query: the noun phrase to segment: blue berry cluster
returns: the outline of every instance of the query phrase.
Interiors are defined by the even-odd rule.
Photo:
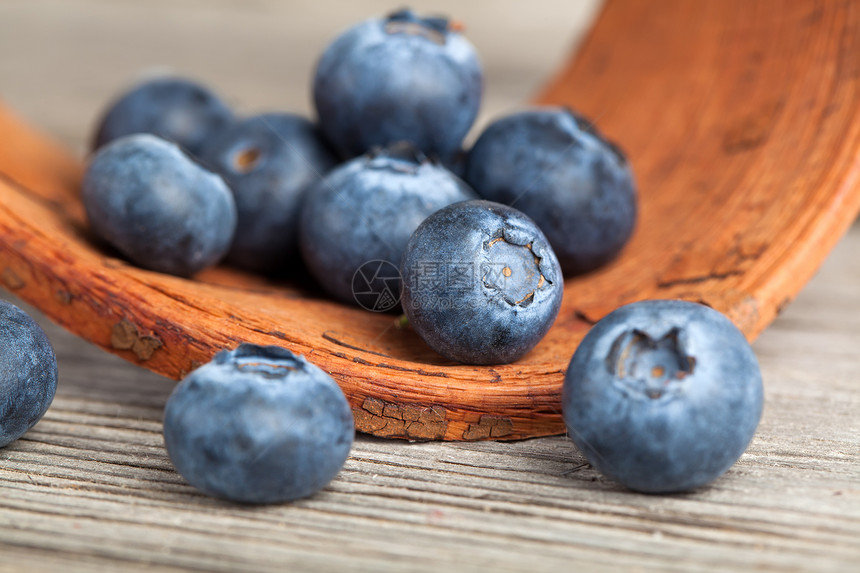
[[[494,121],[468,150],[463,143],[478,114],[483,90],[483,72],[476,52],[455,22],[402,9],[381,18],[371,18],[345,31],[328,46],[317,63],[312,86],[317,122],[283,112],[239,118],[208,88],[183,78],[162,78],[143,83],[116,100],[101,119],[94,140],[96,148],[84,182],[83,200],[94,232],[133,263],[157,271],[188,277],[220,261],[255,272],[289,275],[304,267],[327,295],[375,311],[403,311],[420,337],[449,360],[477,364],[514,362],[534,347],[551,326],[562,302],[563,276],[592,270],[614,259],[631,236],[636,218],[636,194],[630,167],[623,153],[584,118],[567,109],[546,107],[521,112]],[[430,278],[446,269],[443,282]]]
[[[376,311],[403,310],[413,330],[441,356],[460,363],[486,365],[514,362],[532,350],[550,329],[563,304],[564,277],[592,271],[613,261],[632,237],[637,217],[637,191],[628,157],[586,118],[565,107],[536,107],[491,122],[469,150],[463,143],[479,112],[484,78],[476,51],[453,22],[404,9],[359,23],[336,38],[319,58],[312,84],[316,122],[285,112],[239,118],[210,89],[183,78],[164,78],[140,84],[118,99],[99,122],[82,197],[94,233],[137,266],[188,277],[220,261],[255,272],[290,275],[299,260],[325,292],[336,299]],[[632,488],[652,492],[687,490],[712,480],[734,462],[749,442],[761,411],[761,382],[754,356],[735,328],[715,311],[675,301],[634,305],[607,316],[583,341],[566,374],[563,411],[572,437],[595,467]],[[345,461],[354,432],[349,406],[330,376],[284,349],[243,345],[197,370],[177,387],[165,411],[165,440],[174,465],[192,484],[213,495],[250,503],[285,501],[312,494],[333,478]]]

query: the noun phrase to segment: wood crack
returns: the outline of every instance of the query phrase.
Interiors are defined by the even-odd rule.
[[[427,406],[387,402],[376,398],[369,397],[364,399],[361,406],[353,409],[356,430],[382,437],[396,437],[414,440],[436,440],[444,438],[448,426],[446,410],[438,405]]]
[[[667,280],[662,280],[657,282],[657,286],[660,288],[668,288],[679,285],[697,284],[713,280],[720,280],[735,276],[743,275],[743,271],[737,270],[733,270],[720,273],[715,272],[704,275]]]
[[[154,335],[145,335],[141,334],[138,327],[126,318],[123,318],[113,326],[110,341],[111,348],[122,350],[131,350],[137,357],[141,361],[145,361],[151,358],[154,352],[163,346],[161,339]]]
[[[46,198],[41,195],[29,187],[19,181],[7,172],[0,170],[0,179],[8,184],[10,188],[32,200],[37,202],[46,208],[58,215],[67,216],[68,214],[64,205],[61,201]]]
[[[404,372],[416,373],[425,376],[448,378],[448,374],[442,371],[430,371],[419,368],[409,368],[384,362],[374,363],[359,357],[350,357],[344,353],[336,352],[332,352],[333,355],[342,358],[351,360],[356,363],[364,365]],[[394,358],[388,355],[359,347],[340,341],[327,332],[321,334],[324,339],[346,348],[388,358]]]

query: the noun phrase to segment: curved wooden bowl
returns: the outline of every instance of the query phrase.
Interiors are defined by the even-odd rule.
[[[338,380],[354,406],[358,430],[382,436],[416,439],[512,439],[564,432],[558,399],[564,371],[577,344],[592,323],[622,303],[653,297],[677,297],[704,302],[728,314],[750,339],[755,337],[797,293],[860,210],[860,16],[857,3],[752,2],[745,0],[711,2],[614,0],[609,2],[583,46],[536,99],[542,103],[567,104],[598,120],[599,127],[628,150],[641,188],[641,219],[630,246],[613,265],[587,276],[566,281],[563,308],[553,329],[536,349],[517,363],[492,368],[449,364],[427,348],[411,330],[398,327],[394,317],[335,304],[300,286],[271,283],[224,267],[201,273],[195,282],[138,269],[99,250],[89,237],[78,193],[82,167],[78,160],[4,111],[0,111],[0,272],[3,284],[65,327],[107,350],[161,374],[179,378],[219,350],[245,341],[286,346],[306,355]]]

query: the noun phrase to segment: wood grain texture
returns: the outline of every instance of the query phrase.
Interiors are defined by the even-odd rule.
[[[602,273],[566,283],[587,316],[599,317],[626,300],[645,298],[684,298],[700,300],[728,314],[750,338],[754,338],[799,291],[860,210],[860,4],[852,1],[785,3],[776,1],[662,2],[659,10],[645,0],[609,1],[578,57],[547,86],[539,101],[573,104],[629,149],[633,167],[641,182],[642,218],[627,255]]]
[[[582,278],[568,280],[562,310],[552,330],[533,352],[513,365],[472,367],[448,363],[428,349],[411,330],[398,328],[392,316],[375,315],[324,300],[297,285],[270,283],[224,267],[205,272],[192,282],[134,268],[99,249],[89,236],[77,196],[81,167],[63,151],[6,112],[0,112],[0,275],[7,286],[76,334],[153,371],[177,378],[222,349],[246,341],[287,346],[303,354],[336,377],[353,404],[358,429],[378,436],[446,440],[511,439],[563,432],[558,399],[563,373],[577,343],[593,322],[622,303],[653,297],[675,297],[701,301],[725,312],[753,339],[795,295],[860,209],[860,21],[855,3],[663,2],[659,6],[635,0],[615,0],[607,5],[580,52],[539,97],[538,101],[570,104],[595,117],[601,128],[628,148],[640,185],[642,216],[630,246],[614,264]]]
[[[538,571],[555,570],[856,572],[860,552],[860,444],[857,342],[860,338],[860,263],[860,227],[854,227],[807,289],[754,345],[765,379],[765,411],[757,435],[740,461],[712,485],[684,495],[656,496],[630,493],[601,477],[564,436],[511,442],[409,443],[360,436],[342,473],[321,493],[295,504],[257,508],[223,503],[199,494],[172,471],[161,437],[161,412],[173,383],[90,346],[37,315],[57,349],[61,373],[58,396],[43,420],[21,440],[0,451],[0,571],[422,571]]]
[[[556,437],[505,443],[409,443],[360,436],[345,471],[322,493],[298,504],[263,508],[232,506],[201,497],[170,470],[160,436],[161,409],[174,383],[85,343],[29,308],[47,331],[59,355],[60,383],[56,400],[42,422],[16,444],[0,450],[0,572],[231,571],[625,571],[764,571],[853,572],[860,560],[860,445],[858,377],[860,370],[860,229],[854,227],[806,288],[754,344],[764,374],[766,401],[762,424],[746,455],[714,485],[684,496],[642,496],[623,491],[595,474],[566,438]],[[272,0],[105,2],[98,0],[3,0],[0,13],[0,94],[70,146],[79,147],[95,111],[122,77],[144,65],[168,60],[182,70],[198,73],[229,94],[238,91],[244,108],[298,106],[305,96],[303,85],[288,91],[307,55],[317,53],[334,28],[392,5],[378,0],[337,4]],[[483,21],[467,17],[470,37],[477,38],[490,74],[488,95],[507,92],[495,109],[503,110],[514,102],[532,80],[525,70],[546,69],[541,49],[567,23],[569,0],[528,2],[525,10],[512,1],[418,1],[423,9],[491,15]],[[6,273],[1,279],[21,292],[20,279]],[[516,23],[499,23],[500,11]],[[94,60],[100,65],[69,65]]]

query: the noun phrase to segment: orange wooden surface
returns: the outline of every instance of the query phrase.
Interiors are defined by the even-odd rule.
[[[286,346],[305,355],[336,377],[354,406],[358,429],[378,435],[419,439],[511,439],[561,432],[559,393],[565,367],[588,325],[621,304],[649,297],[677,297],[704,302],[726,313],[753,339],[799,291],[860,210],[860,12],[856,3],[749,2],[741,0],[704,2],[615,0],[608,3],[580,51],[540,94],[537,101],[570,105],[594,118],[599,127],[628,151],[640,188],[641,218],[630,245],[616,262],[594,274],[566,281],[563,306],[556,324],[536,349],[514,365],[474,367],[449,363],[428,349],[411,330],[398,327],[394,318],[336,304],[292,284],[275,284],[224,267],[204,272],[194,282],[138,269],[103,252],[91,240],[77,195],[82,168],[79,161],[6,111],[0,110],[0,281],[74,333],[151,370],[177,378],[218,351],[244,341]]]

